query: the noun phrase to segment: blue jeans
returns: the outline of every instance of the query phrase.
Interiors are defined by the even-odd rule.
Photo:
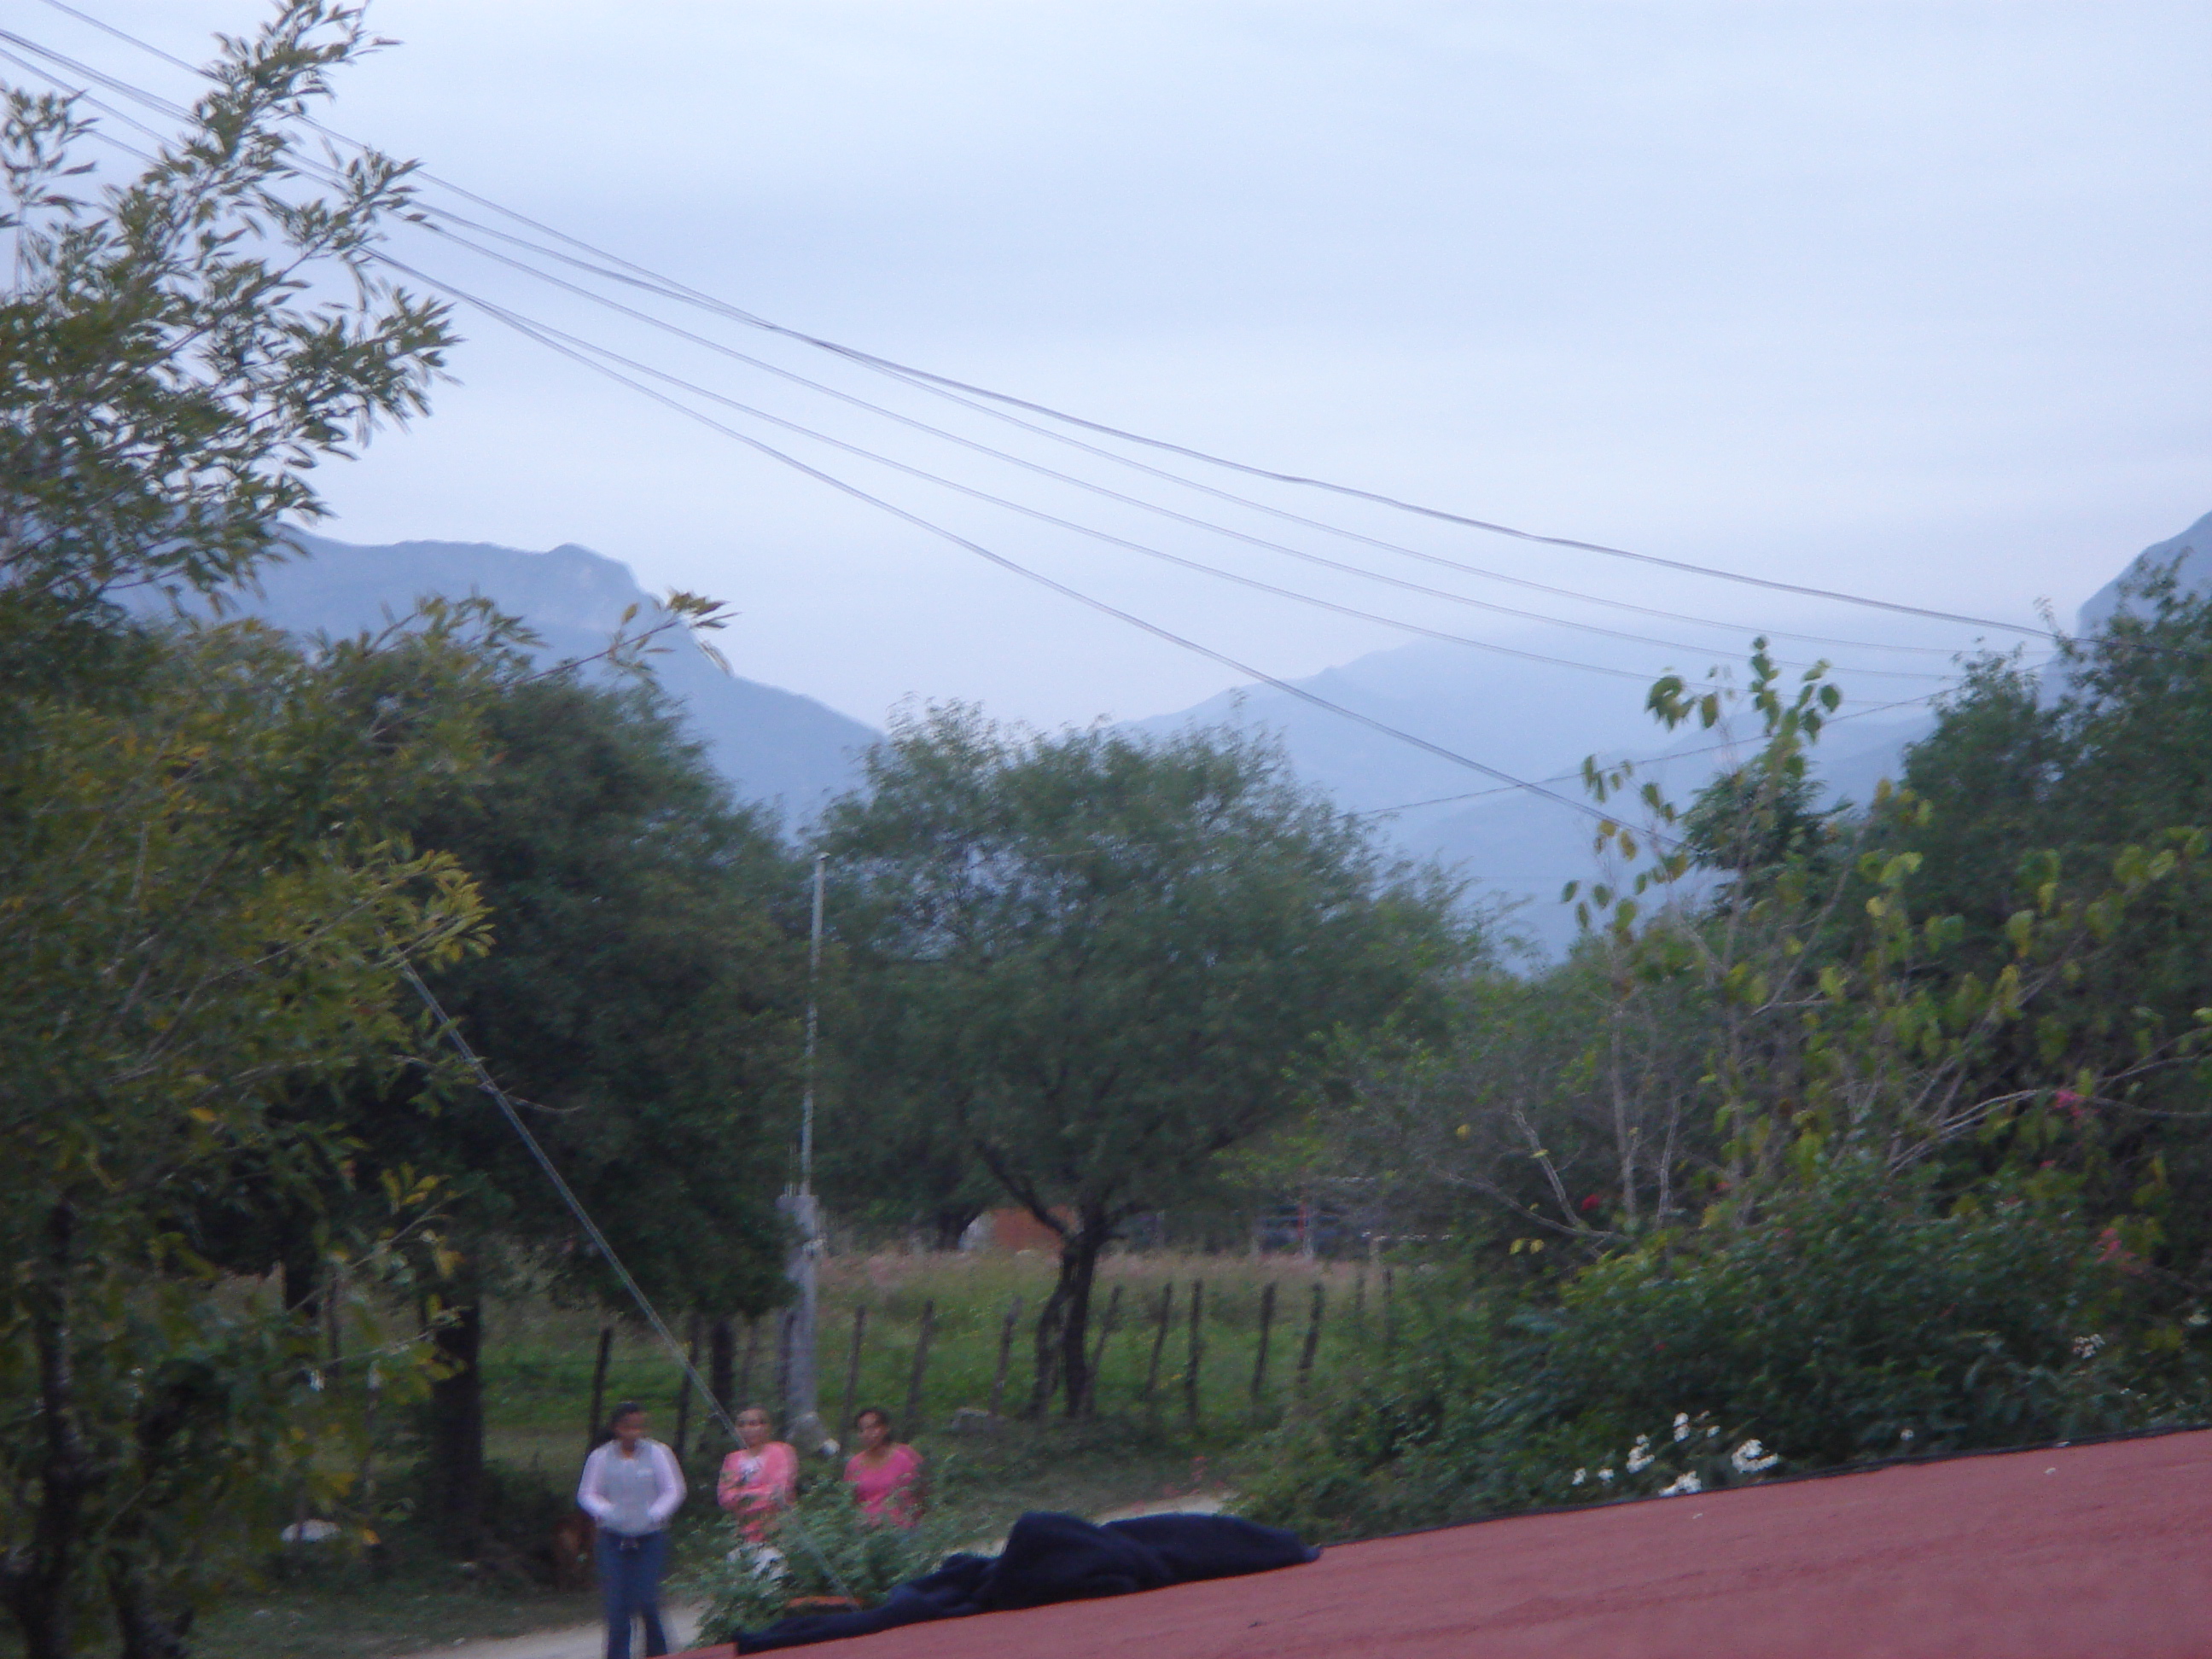
[[[667,1534],[662,1531],[628,1537],[602,1530],[597,1538],[596,1558],[607,1625],[606,1659],[629,1659],[633,1621],[641,1616],[645,1628],[644,1656],[664,1656],[667,1650],[658,1605],[659,1585],[667,1555]]]

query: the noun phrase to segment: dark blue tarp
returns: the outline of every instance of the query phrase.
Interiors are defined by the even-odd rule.
[[[742,1633],[736,1643],[739,1653],[757,1652],[866,1634],[919,1622],[1162,1588],[1171,1584],[1257,1572],[1310,1562],[1320,1554],[1291,1533],[1229,1516],[1166,1514],[1097,1524],[1058,1512],[1030,1512],[1017,1520],[1000,1556],[952,1555],[937,1571],[897,1588],[882,1606],[872,1610],[788,1619],[763,1632]]]

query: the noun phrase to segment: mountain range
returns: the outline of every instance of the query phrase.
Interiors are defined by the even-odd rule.
[[[1549,785],[1551,796],[1519,789],[1352,722],[1271,685],[1240,688],[1176,713],[1131,723],[1133,730],[1158,735],[1196,726],[1231,725],[1275,735],[1306,780],[1326,789],[1346,809],[1375,815],[1390,842],[1409,856],[1443,861],[1477,888],[1519,902],[1516,928],[1540,948],[1556,949],[1572,935],[1572,920],[1556,897],[1565,881],[1590,873],[1592,819],[1580,808],[1582,760],[1628,761],[1681,801],[1730,759],[1722,732],[1662,733],[1643,710],[1643,685],[1428,642],[1367,655],[1294,684],[1520,780]],[[374,628],[410,611],[421,594],[483,595],[532,625],[547,660],[599,652],[630,605],[649,619],[659,613],[624,564],[573,544],[534,553],[489,544],[422,541],[368,547],[302,535],[303,557],[270,568],[240,608],[301,635]],[[794,830],[859,776],[858,757],[880,734],[813,699],[724,672],[680,630],[654,665],[710,759],[741,796],[774,805]],[[1833,798],[1863,799],[1934,722],[1924,703],[1910,708],[1847,707],[1820,742],[1818,764]],[[2083,632],[2112,615],[2125,580],[2154,564],[2176,560],[2185,587],[2212,588],[2212,514],[2178,536],[2148,548],[2081,609]]]
[[[649,627],[664,614],[623,563],[572,544],[535,553],[489,544],[422,541],[368,547],[301,534],[295,538],[305,556],[264,568],[255,592],[234,595],[240,609],[301,636],[370,630],[410,612],[422,595],[483,596],[527,623],[541,642],[534,654],[544,662],[603,652],[629,605],[639,606],[637,627]],[[809,697],[724,672],[683,629],[672,629],[656,640],[653,667],[714,766],[744,798],[775,805],[795,826],[858,778],[857,757],[878,736],[873,730]]]

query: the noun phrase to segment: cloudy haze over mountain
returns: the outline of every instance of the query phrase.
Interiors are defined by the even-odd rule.
[[[343,76],[331,120],[514,208],[781,321],[1199,447],[1550,531],[1762,575],[2032,625],[2039,597],[2069,613],[2132,548],[2193,519],[2207,500],[2212,106],[2202,94],[2212,11],[2176,0],[1635,0],[1344,4],[1147,0],[1093,7],[884,0],[375,0],[373,23],[403,43]],[[1675,614],[1656,618],[1441,568],[1132,473],[798,344],[621,291],[730,346],[1053,465],[1085,470],[1191,514],[1457,594],[1455,601],[1311,565],[1049,480],[626,320],[441,237],[410,228],[394,246],[416,268],[596,339],[726,397],[1121,538],[1090,539],[714,404],[700,410],[1218,654],[1206,657],[1072,601],[702,428],[464,307],[465,344],[430,417],[325,476],[344,540],[584,544],[629,566],[645,586],[703,590],[743,613],[726,642],[742,672],[872,724],[903,696],[962,696],[1038,723],[1166,714],[1265,673],[1310,677],[1407,642],[1401,631],[1133,552],[1127,541],[1394,621],[1624,672],[1581,692],[1524,663],[1488,686],[1496,764],[1583,709],[1593,722],[1562,750],[1601,747],[1642,678],[1736,657],[1759,628],[1823,635],[1855,693],[1931,663],[1887,647],[1969,647],[1977,629],[1821,604],[1215,476],[1279,507],[1509,576]],[[258,15],[252,0],[88,0],[96,13],[189,57]],[[182,74],[46,7],[23,3],[10,25],[166,94],[189,89]],[[1487,603],[1558,617],[1577,630],[1477,608]]]

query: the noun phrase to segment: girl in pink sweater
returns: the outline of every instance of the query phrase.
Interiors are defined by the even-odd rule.
[[[924,1461],[911,1446],[894,1440],[891,1421],[882,1409],[872,1407],[862,1410],[854,1419],[861,1449],[847,1462],[844,1479],[853,1487],[856,1499],[871,1519],[904,1528],[915,1526],[917,1516],[917,1487]]]
[[[762,1540],[776,1513],[793,1501],[798,1468],[798,1456],[790,1444],[771,1439],[771,1421],[764,1407],[749,1405],[734,1419],[741,1443],[723,1462],[717,1490],[718,1503],[735,1520],[742,1534],[756,1542]]]

